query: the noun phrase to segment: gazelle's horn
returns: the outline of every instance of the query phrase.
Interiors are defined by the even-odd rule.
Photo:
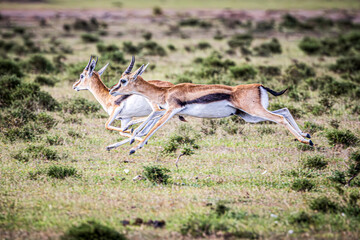
[[[135,61],[135,57],[133,55],[132,58],[131,62],[128,67],[125,71],[124,73],[126,74],[130,74],[134,66]]]
[[[89,68],[92,58],[92,56],[90,56],[90,59],[85,69],[85,70],[89,70]]]
[[[146,66],[145,64],[145,66],[138,75],[142,75],[148,66],[149,64],[148,62]]]
[[[98,73],[100,76],[103,74],[107,67],[108,67],[109,63],[107,63],[104,67],[99,70]]]
[[[95,63],[95,67],[98,61],[98,56]]]
[[[133,80],[136,80],[137,79],[137,75],[138,77],[142,71],[144,67],[144,66],[143,64],[133,76]]]

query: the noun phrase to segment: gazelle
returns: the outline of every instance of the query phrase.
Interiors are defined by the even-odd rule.
[[[148,116],[152,111],[152,110],[147,100],[143,96],[127,94],[119,97],[115,97],[109,94],[109,88],[107,88],[100,78],[109,64],[107,64],[97,72],[94,70],[96,66],[98,59],[95,61],[91,56],[88,64],[80,75],[80,79],[73,84],[73,89],[77,91],[84,90],[89,90],[101,105],[102,107],[110,116],[105,125],[105,128],[111,130],[119,131],[122,136],[128,137],[128,138],[118,143],[112,144],[105,149],[110,150],[130,141],[131,136],[128,132],[124,131],[124,127],[131,121],[133,117],[141,117]],[[157,86],[164,88],[174,86],[172,83],[158,80],[152,80],[151,83]],[[135,62],[134,56],[128,67],[121,76],[124,77],[128,76],[131,72]],[[111,125],[115,119],[121,120],[121,127],[116,127]],[[149,130],[151,125],[155,123],[158,119],[154,119],[154,121],[149,124],[147,128],[142,131],[143,136]],[[136,140],[142,140],[138,136]],[[141,120],[137,120],[135,122],[141,122]],[[185,121],[182,117],[180,120]]]
[[[203,85],[187,83],[176,85],[170,88],[164,88],[150,83],[146,81],[140,76],[143,72],[144,64],[133,74],[124,76],[120,79],[119,83],[111,88],[110,94],[114,96],[128,94],[137,94],[146,97],[151,104],[153,111],[143,123],[134,132],[132,138],[134,138],[147,123],[156,116],[163,115],[157,123],[152,128],[143,140],[130,150],[130,155],[143,146],[153,134],[176,114],[187,115],[202,118],[221,118],[233,115],[237,115],[241,117],[247,122],[257,123],[257,122],[269,120],[280,124],[286,128],[301,142],[306,144],[313,145],[312,141],[303,137],[310,138],[310,135],[301,131],[288,110],[285,108],[271,112],[267,110],[268,104],[268,92],[275,96],[282,95],[286,90],[279,92],[274,91],[260,84],[239,85],[234,87],[222,85]]]

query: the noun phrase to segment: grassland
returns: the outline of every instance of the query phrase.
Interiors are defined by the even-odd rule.
[[[359,38],[354,37],[353,48],[336,52],[334,46],[324,55],[320,47],[314,55],[308,55],[298,47],[304,36],[315,36],[335,39],[339,35],[357,32],[358,26],[336,23],[326,30],[322,27],[311,29],[301,24],[289,29],[277,22],[273,28],[260,31],[258,25],[215,19],[197,20],[187,27],[183,17],[171,18],[151,16],[143,19],[129,19],[121,22],[113,20],[86,20],[89,30],[75,29],[75,19],[49,19],[45,21],[30,19],[26,23],[1,19],[2,58],[16,63],[24,74],[20,79],[25,83],[33,83],[39,74],[56,81],[55,86],[42,85],[41,90],[48,93],[60,103],[58,110],[48,111],[38,107],[34,111],[37,115],[44,111],[49,117],[40,124],[37,116],[33,123],[40,125],[55,121],[48,129],[37,132],[34,138],[26,140],[17,137],[9,138],[9,128],[4,127],[5,116],[15,116],[9,108],[21,108],[21,102],[5,107],[1,101],[0,239],[58,239],[72,227],[93,220],[125,235],[128,239],[230,238],[359,239],[359,181],[356,177],[350,187],[331,179],[336,172],[346,172],[351,166],[351,154],[359,150],[360,125],[359,120],[359,66],[346,73],[331,72],[330,67],[341,57],[356,57],[359,50]],[[174,118],[153,136],[146,147],[129,157],[129,144],[107,153],[106,146],[122,139],[117,132],[106,131],[104,126],[107,116],[89,91],[76,92],[71,89],[91,54],[99,56],[98,69],[109,60],[111,65],[102,79],[109,86],[115,84],[131,56],[125,43],[130,41],[137,49],[137,64],[150,62],[150,69],[143,75],[145,79],[159,79],[173,82],[218,83],[234,85],[260,82],[276,90],[290,87],[289,93],[277,98],[270,96],[271,107],[285,106],[298,115],[296,120],[301,128],[311,132],[315,148],[310,148],[295,141],[285,128],[268,122],[260,124],[248,124],[230,119],[210,121],[188,118],[188,124]],[[176,157],[184,147],[179,145],[177,151],[164,153],[174,137],[189,136],[199,148],[191,149],[195,152],[180,159],[179,168],[175,166]],[[168,184],[154,183],[147,179],[133,180],[137,175],[145,176],[144,167],[160,166],[170,170],[167,175],[171,177]],[[270,52],[266,57],[254,48],[270,41],[275,36],[281,47],[281,53]],[[249,44],[239,43],[243,48],[229,46],[229,40],[247,31],[255,39]],[[40,53],[55,67],[42,69],[28,60],[36,53]],[[166,226],[157,228],[134,224],[137,217],[143,220],[165,220]],[[75,97],[88,99],[80,106],[94,109],[92,113],[71,109],[70,104]],[[272,76],[261,72],[260,66],[276,66],[281,72]],[[136,1],[124,3],[124,7],[151,7],[154,3]],[[98,44],[117,46],[120,50],[100,53]],[[349,134],[339,139],[329,136],[329,132],[350,130]],[[66,167],[66,171],[52,170],[65,177],[54,177],[50,170],[55,166]],[[230,67],[241,68],[245,65],[255,70],[256,74]],[[83,35],[89,33],[99,39],[92,43]],[[312,71],[299,70],[299,63],[305,63]],[[298,8],[292,0],[281,8]],[[231,1],[232,6],[242,7],[245,2]],[[153,40],[159,47],[142,47]],[[235,66],[225,67],[225,59],[233,61]],[[333,0],[328,7],[335,7],[342,2]],[[173,1],[166,1],[160,5],[175,6]],[[358,6],[356,1],[347,1],[349,7]],[[312,1],[312,9],[323,1]],[[215,1],[211,1],[207,7],[216,8]],[[5,42],[10,42],[16,46],[5,48]],[[151,40],[145,40],[147,32],[152,33]],[[212,74],[206,73],[209,69],[221,72]],[[129,220],[131,225],[124,226],[123,220]],[[179,8],[188,8],[185,0]],[[110,52],[121,52],[114,58]],[[254,1],[250,8],[263,1]],[[245,54],[244,49],[250,50],[253,54]],[[111,6],[109,0],[102,7]],[[250,74],[249,80],[243,74]],[[57,7],[55,0],[51,6]]]

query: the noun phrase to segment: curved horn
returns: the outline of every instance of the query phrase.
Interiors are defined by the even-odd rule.
[[[98,61],[98,56],[95,63],[95,67]]]
[[[92,58],[92,56],[90,56],[90,59],[85,69],[85,70],[89,70],[89,68]]]
[[[108,67],[109,63],[107,63],[104,67],[99,70],[98,73],[100,76],[103,74],[107,67]]]
[[[142,71],[144,67],[144,65],[143,65],[138,69],[137,73],[136,71],[135,74],[133,76],[133,80],[136,80],[137,79],[137,75],[138,77]]]
[[[145,64],[145,66],[138,75],[142,75],[148,66],[149,64],[148,62],[146,66]]]
[[[133,55],[132,58],[131,62],[128,67],[125,71],[124,73],[126,74],[130,74],[134,65],[135,61],[135,57]]]

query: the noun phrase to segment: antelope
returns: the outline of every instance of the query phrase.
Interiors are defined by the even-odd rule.
[[[94,71],[98,60],[98,57],[95,61],[91,56],[90,59],[80,76],[79,80],[73,84],[73,89],[77,91],[84,90],[89,90],[101,105],[104,110],[109,114],[109,118],[105,124],[105,129],[119,131],[120,135],[124,136],[129,138],[120,142],[107,146],[106,149],[110,150],[126,143],[130,141],[131,134],[123,128],[126,127],[133,117],[141,117],[148,116],[152,111],[152,110],[147,100],[143,96],[129,94],[118,97],[115,97],[109,94],[109,88],[107,88],[100,78],[110,63],[108,63],[102,68],[98,72]],[[174,86],[172,83],[158,80],[151,80],[150,83],[163,88]],[[128,67],[121,75],[122,78],[128,77],[133,68],[136,59],[133,57]],[[146,135],[146,131],[150,130],[151,126],[159,119],[153,119],[153,120],[146,129],[144,129],[140,135]],[[115,119],[120,120],[121,122],[121,127],[116,127],[111,125]],[[139,119],[131,123],[137,123],[143,120]],[[186,121],[184,118],[180,117],[180,120]],[[135,139],[141,141],[139,136]],[[142,68],[144,71],[146,68]]]
[[[179,84],[169,88],[158,86],[144,80],[140,75],[143,73],[144,65],[142,65],[134,74],[122,76],[118,84],[117,84],[110,89],[110,94],[114,96],[130,94],[136,94],[146,97],[150,103],[153,111],[143,123],[133,133],[130,144],[134,142],[134,138],[147,123],[153,118],[160,115],[163,115],[140,142],[130,150],[130,155],[144,146],[152,135],[176,114],[186,115],[201,118],[224,118],[232,115],[236,115],[244,119],[246,122],[255,123],[268,120],[280,124],[290,131],[300,142],[313,146],[313,142],[309,139],[304,138],[311,138],[308,133],[303,133],[298,126],[287,108],[280,109],[272,112],[267,109],[269,103],[268,92],[275,96],[281,96],[287,89],[277,92],[260,84],[253,84],[233,86],[219,85],[204,85],[188,83]]]

